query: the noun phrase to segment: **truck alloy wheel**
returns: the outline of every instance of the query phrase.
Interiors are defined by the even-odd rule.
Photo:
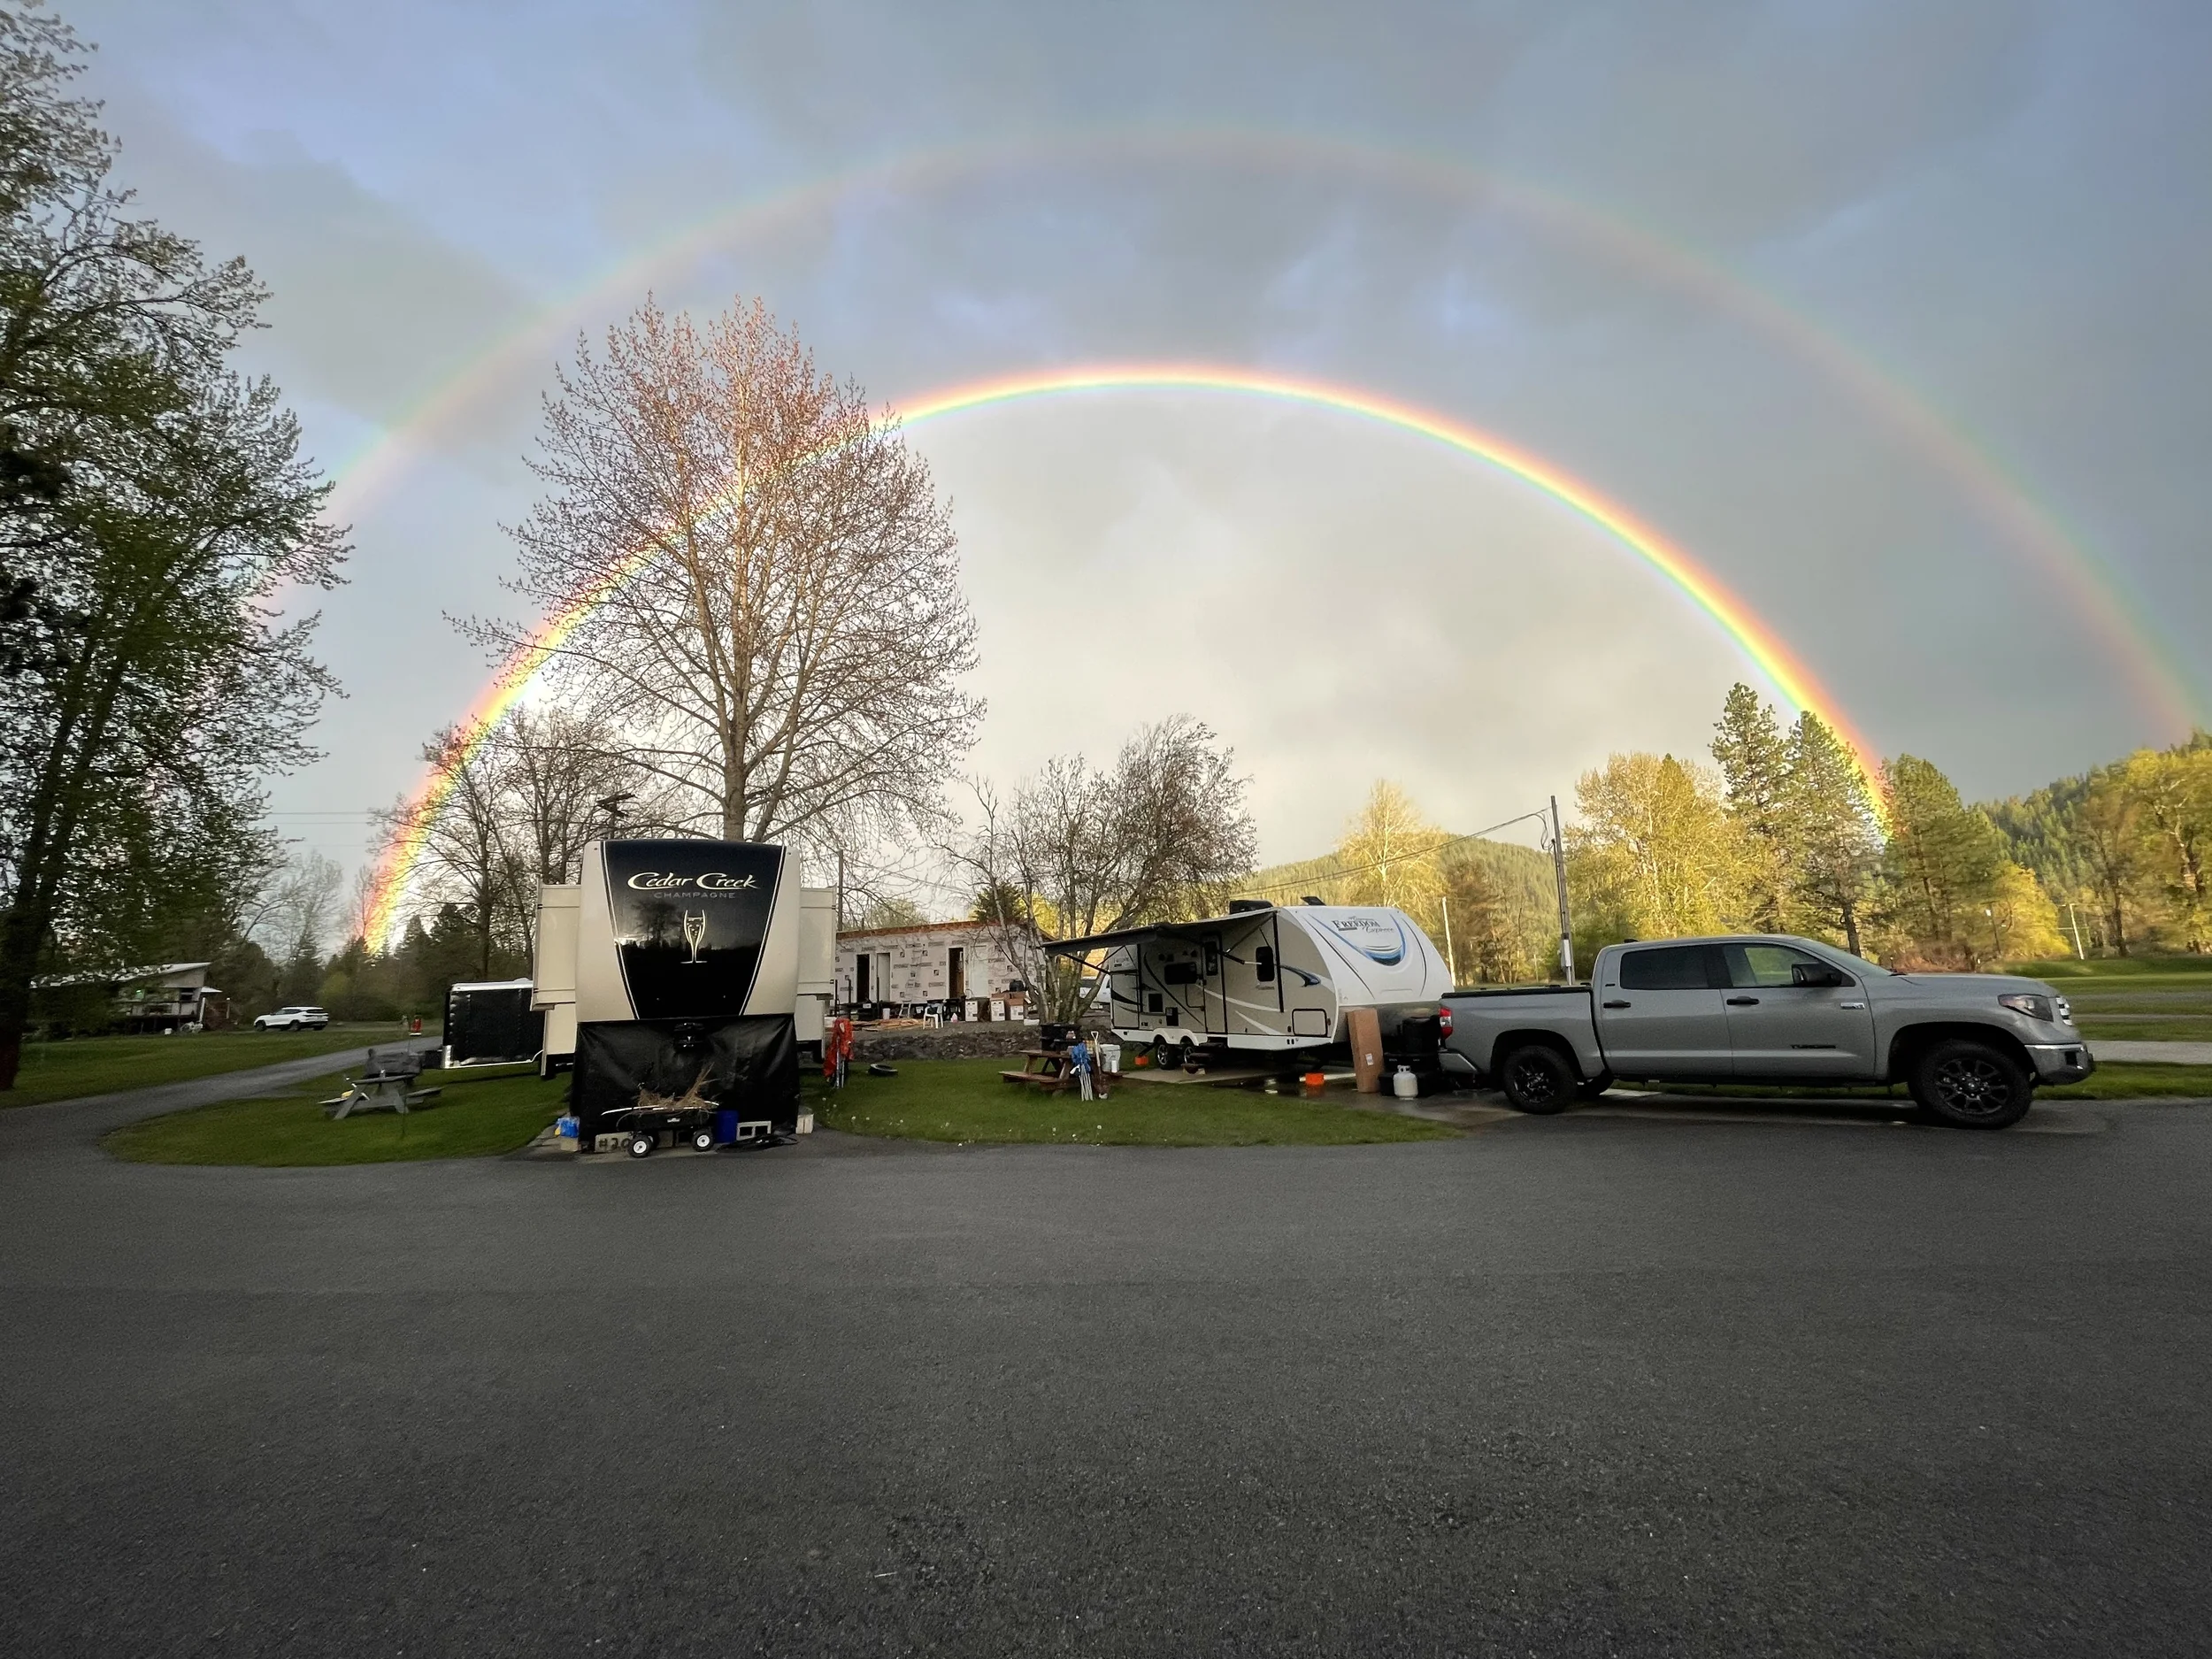
[[[1497,1082],[1509,1104],[1525,1113],[1548,1115],[1563,1111],[1577,1094],[1579,1080],[1571,1066],[1559,1052],[1547,1045],[1531,1043],[1510,1050],[1497,1065]]]
[[[1923,1055],[1912,1068],[1911,1088],[1915,1099],[1930,1116],[1953,1127],[2001,1130],[2018,1121],[2030,1110],[2033,1087],[2022,1066],[2002,1049],[1961,1038],[1938,1043]]]

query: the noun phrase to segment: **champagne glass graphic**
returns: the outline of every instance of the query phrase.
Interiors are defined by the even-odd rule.
[[[690,951],[688,965],[700,965],[702,960],[700,953],[706,933],[708,918],[705,912],[687,911],[682,916],[684,936]]]

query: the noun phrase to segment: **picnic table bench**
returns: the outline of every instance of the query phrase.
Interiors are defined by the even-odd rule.
[[[1023,1070],[1004,1070],[1000,1074],[1002,1079],[1011,1083],[1025,1085],[1047,1093],[1057,1093],[1074,1086],[1075,1073],[1068,1063],[1067,1048],[1046,1047],[1019,1050],[1025,1059]],[[1102,1098],[1107,1090],[1109,1075],[1103,1071],[1094,1052],[1093,1063],[1093,1085]]]
[[[426,1065],[426,1051],[417,1048],[370,1048],[363,1076],[357,1080],[349,1075],[342,1078],[347,1088],[340,1096],[321,1102],[326,1118],[335,1121],[357,1111],[388,1110],[403,1114],[442,1093],[440,1087],[416,1088],[412,1087]]]

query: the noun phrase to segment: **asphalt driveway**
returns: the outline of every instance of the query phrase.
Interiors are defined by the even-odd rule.
[[[834,1653],[2203,1654],[2212,1644],[2212,1438],[2205,1432],[2212,1320],[2212,1108],[2099,1102],[2066,1133],[1974,1135],[1870,1122],[1707,1121],[1631,1115],[1504,1120],[1462,1141],[1381,1148],[1194,1150],[914,1148],[833,1137],[765,1154],[589,1166],[518,1160],[285,1171],[119,1165],[90,1146],[113,1103],[0,1138],[0,1649],[20,1654]]]

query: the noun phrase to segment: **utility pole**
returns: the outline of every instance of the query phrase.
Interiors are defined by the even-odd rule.
[[[1563,837],[1555,794],[1549,798],[1550,834],[1557,895],[1561,964],[1566,984],[1571,987],[1577,982],[1571,933],[1571,924]]]
[[[2066,905],[2074,943],[2076,948],[2078,960],[2085,960],[2085,952],[2083,946],[2078,922],[2077,903],[2072,901],[2067,901]]]
[[[1457,979],[1455,951],[1453,945],[1448,907],[1448,895],[1440,895],[1448,971],[1456,987]]]

